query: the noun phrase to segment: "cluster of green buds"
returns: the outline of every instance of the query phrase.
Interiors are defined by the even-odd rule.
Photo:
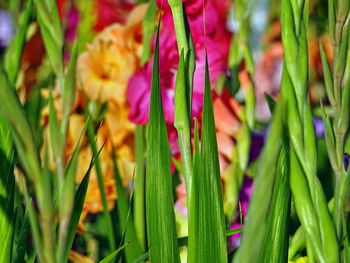
[[[350,192],[347,186],[350,178],[348,173],[344,164],[344,150],[349,124],[350,81],[348,74],[350,69],[349,60],[350,15],[350,5],[349,1],[337,0],[339,1],[332,0],[328,2],[328,10],[329,32],[331,41],[333,48],[333,69],[330,67],[321,42],[320,46],[325,86],[328,99],[332,107],[332,116],[329,116],[323,111],[323,118],[325,129],[325,137],[328,154],[335,176],[334,205],[333,215],[338,237],[339,245],[342,245],[347,236],[343,223],[348,214],[346,206],[350,197]]]
[[[313,125],[311,108],[308,96],[308,55],[307,38],[308,16],[308,0],[303,1],[283,0],[281,17],[282,25],[282,38],[284,49],[284,65],[282,79],[282,96],[284,96],[287,102],[287,124],[291,147],[290,152],[290,184],[297,214],[304,229],[306,234],[306,243],[309,260],[315,259],[319,262],[339,262],[339,251],[335,228],[327,204],[326,198],[317,175],[317,154],[315,133]]]

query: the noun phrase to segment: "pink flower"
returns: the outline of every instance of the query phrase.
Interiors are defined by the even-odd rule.
[[[202,1],[186,1],[185,6],[189,13],[188,18],[195,45],[196,61],[196,70],[194,75],[193,104],[192,112],[193,116],[198,116],[201,112],[203,101],[204,80],[205,66],[205,43],[207,48],[211,84],[214,84],[219,74],[225,70],[227,59],[228,45],[228,41],[218,41],[217,37],[218,33],[221,29],[225,30],[225,25],[219,23],[219,13],[215,9],[208,5],[208,13],[206,13],[207,34],[206,38],[204,37],[203,22],[203,14],[201,8],[195,8],[194,2],[199,6],[198,2],[202,3]],[[170,9],[165,6],[162,22],[162,28],[160,32],[160,51],[159,56],[161,89],[163,105],[166,123],[173,124],[174,120],[174,99],[176,75],[179,58],[178,54],[174,28]],[[147,124],[148,118],[153,60],[152,59],[133,76],[129,82],[127,93],[128,100],[130,104],[130,112],[129,119],[138,124]],[[222,43],[227,43],[223,49]]]
[[[131,11],[135,4],[131,1],[125,0],[95,0],[96,12],[97,19],[94,29],[99,32],[103,30],[106,27],[114,23],[121,23],[123,24],[126,20],[130,11]]]
[[[69,10],[67,16],[67,27],[65,33],[66,38],[68,42],[72,43],[76,37],[77,33],[77,29],[79,21],[79,12],[78,8],[74,5],[72,5]]]

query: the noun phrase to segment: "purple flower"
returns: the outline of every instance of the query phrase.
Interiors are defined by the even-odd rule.
[[[257,159],[264,145],[265,137],[264,138],[264,133],[253,131],[251,135],[252,140],[251,142],[251,146],[249,156],[249,161],[252,162],[256,159]]]
[[[227,244],[228,248],[228,252],[230,253],[236,249],[240,244],[240,239],[241,233],[237,233],[232,235],[227,238],[228,240]],[[234,221],[232,225],[228,228],[231,229],[235,229],[239,228],[243,226],[242,224],[236,221]]]
[[[323,137],[324,135],[324,128],[323,121],[321,119],[317,118],[313,118],[313,122],[315,130],[316,136],[319,137]]]
[[[349,165],[350,155],[348,153],[344,153],[343,157],[344,161],[344,166],[346,172],[347,170]]]
[[[12,38],[14,33],[13,24],[12,18],[10,13],[4,10],[0,10],[0,49],[3,49],[7,47]]]

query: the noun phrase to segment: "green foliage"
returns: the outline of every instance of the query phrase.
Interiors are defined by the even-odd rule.
[[[208,63],[206,58],[204,97],[201,144],[199,149],[198,140],[198,132],[196,128],[194,167],[194,175],[191,189],[189,218],[190,223],[189,242],[189,262],[227,262],[227,248],[225,233],[225,220],[224,216],[222,194],[218,154],[216,138],[216,134],[209,76]]]
[[[145,218],[145,169],[144,165],[145,161],[145,141],[144,130],[145,130],[143,126],[137,126],[135,130],[136,166],[136,180],[135,178],[136,184],[134,194],[134,219],[135,231],[140,245],[143,250],[146,248],[146,241]]]
[[[17,33],[7,49],[4,60],[4,68],[8,75],[9,81],[10,83],[15,84],[18,74],[20,67],[20,65],[22,54],[26,40],[27,31],[33,14],[33,0],[26,1],[26,5],[24,10],[20,17],[20,20],[18,26]]]
[[[288,143],[284,143],[283,147],[279,155],[277,166],[276,176],[273,188],[273,190],[270,209],[267,220],[267,225],[264,240],[264,246],[262,247],[261,258],[260,262],[270,262],[272,263],[287,262],[288,258],[289,232],[290,216],[291,196],[289,182],[289,154]]]
[[[105,188],[103,177],[103,173],[101,163],[98,157],[97,158],[95,163],[95,167],[99,187],[101,199],[102,200],[103,210],[104,215],[107,222],[108,232],[108,238],[110,251],[114,250],[116,246],[115,236],[114,234],[112,218],[111,214],[108,208],[108,206]],[[91,149],[92,152],[94,156],[98,156],[98,151],[97,144],[95,140],[95,134],[92,119],[89,117],[87,117],[87,130],[88,138]]]
[[[267,218],[272,197],[276,166],[281,144],[275,142],[278,142],[282,134],[282,122],[284,114],[285,104],[284,100],[280,100],[278,103],[274,112],[270,130],[268,137],[260,157],[257,169],[257,173],[255,177],[253,194],[251,199],[241,244],[236,255],[233,262],[258,262],[263,245],[264,237],[267,226]]]
[[[93,159],[91,161],[88,169],[86,173],[75,194],[73,208],[71,217],[67,231],[68,235],[64,253],[62,257],[62,262],[67,262],[70,251],[71,251],[74,239],[82,211],[86,195],[91,172],[94,167],[103,148],[102,146],[97,153],[93,155]]]
[[[175,217],[173,207],[173,203],[172,184],[170,166],[170,151],[168,143],[160,90],[159,63],[159,32],[158,30],[155,49],[153,67],[149,118],[147,134],[147,150],[146,173],[146,220],[147,232],[149,255],[151,262],[180,262],[176,233]]]
[[[0,168],[1,172],[0,179],[0,243],[2,244],[0,248],[0,262],[12,262],[12,252],[14,236],[15,227],[14,222],[16,215],[14,207],[15,185],[15,180],[13,172],[14,166],[14,157],[13,144],[12,140],[11,131],[3,117],[2,117],[0,113]]]
[[[28,236],[29,230],[30,232],[30,227],[28,215],[28,210],[26,209],[19,232],[18,241],[16,245],[16,253],[15,253],[13,262],[18,263],[26,262],[25,261],[25,255],[29,250],[29,246],[27,242]]]
[[[60,19],[56,2],[49,0],[35,0],[35,4],[37,11],[37,18],[41,31],[42,36],[48,56],[55,74],[60,78],[62,78],[64,73],[63,58],[63,43],[64,45],[63,33]]]
[[[156,16],[158,9],[155,1],[151,0],[148,7],[147,11],[143,20],[142,27],[143,37],[142,42],[143,50],[142,54],[141,63],[143,65],[148,61],[151,56],[151,47],[153,36],[155,32],[155,26]]]
[[[256,122],[254,73],[255,69],[252,53],[249,46],[251,1],[235,0],[234,16],[239,28],[232,40],[228,64],[232,77],[225,82],[232,96],[240,96],[239,89],[243,92],[241,121],[240,131],[235,135],[235,147],[224,175],[220,175],[218,150],[207,58],[205,68],[204,104],[201,131],[195,118],[192,135],[192,96],[196,56],[188,18],[182,0],[168,0],[173,17],[179,56],[176,79],[174,125],[177,130],[181,161],[173,159],[179,173],[185,177],[188,211],[188,237],[177,238],[174,204],[174,187],[170,168],[171,156],[161,97],[159,58],[159,23],[154,54],[149,120],[145,142],[145,128],[136,126],[136,186],[132,185],[130,196],[120,177],[114,152],[113,160],[118,198],[116,206],[118,217],[114,219],[108,208],[102,165],[96,140],[96,124],[103,119],[103,109],[108,105],[93,101],[86,103],[86,118],[87,140],[83,139],[85,128],[70,160],[66,159],[68,125],[76,95],[77,57],[93,34],[91,30],[95,21],[89,15],[94,7],[80,0],[76,3],[81,14],[79,29],[80,39],[72,46],[70,60],[66,67],[63,58],[64,36],[56,1],[50,0],[27,0],[19,19],[16,35],[7,50],[0,71],[0,211],[0,262],[45,262],[66,263],[74,243],[82,242],[90,250],[89,230],[82,237],[76,234],[86,195],[91,171],[95,168],[104,212],[96,215],[105,232],[97,250],[109,253],[101,263],[123,260],[129,263],[144,262],[180,262],[179,248],[187,246],[188,262],[228,262],[226,237],[243,229],[225,230],[234,218],[243,176],[248,175],[254,177],[254,191],[244,226],[244,231],[238,251],[232,254],[234,263],[269,262],[285,262],[306,254],[309,262],[333,263],[350,261],[349,231],[348,222],[350,202],[350,170],[345,169],[344,156],[349,135],[350,67],[350,2],[346,0],[328,0],[328,20],[330,37],[333,47],[333,61],[328,61],[322,42],[320,48],[326,95],[331,106],[330,112],[322,104],[322,112],[325,131],[325,142],[335,181],[334,191],[326,191],[318,177],[318,144],[313,125],[313,115],[308,92],[309,79],[308,44],[309,0],[281,0],[282,37],[284,53],[281,94],[277,102],[264,94],[273,115],[268,138],[256,165],[250,163],[251,132],[265,124]],[[23,106],[15,89],[19,80],[22,53],[27,40],[28,28],[34,19],[38,22],[50,65],[50,76],[31,90],[29,101]],[[63,115],[57,113],[52,93],[48,99],[50,145],[41,146],[43,130],[40,113],[43,107],[41,92],[43,87],[51,89],[54,82],[61,90]],[[152,45],[158,11],[156,1],[151,0],[143,23],[143,50],[141,66],[152,57]],[[81,145],[90,147],[93,155],[89,168],[79,186],[75,182]],[[242,69],[251,80],[242,87],[237,76]],[[8,1],[14,15],[18,15],[20,1]],[[98,109],[98,119],[87,117],[94,106]],[[20,170],[17,189],[14,174],[15,165]],[[225,182],[225,191],[223,199],[221,176]],[[52,153],[54,157],[55,169],[49,162]],[[225,223],[224,208],[228,219]],[[333,198],[328,202],[326,195]]]
[[[125,250],[125,254],[126,262],[132,262],[142,255],[143,252],[140,246],[135,232],[134,225],[132,221],[132,216],[131,211],[130,202],[128,202],[127,193],[122,183],[115,158],[115,156],[113,160],[114,168],[114,176],[116,183],[116,187],[118,195],[118,199],[116,205],[117,205],[119,221],[120,229],[122,232],[121,234],[124,238],[124,244],[127,245],[124,250]]]
[[[117,249],[111,253],[106,257],[102,260],[98,262],[100,263],[104,263],[113,262],[113,261],[118,254],[124,249],[128,246],[128,243],[125,244]]]

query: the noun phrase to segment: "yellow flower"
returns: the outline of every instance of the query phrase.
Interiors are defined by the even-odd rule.
[[[127,22],[125,25],[119,24],[114,24],[108,27],[97,36],[92,43],[87,46],[87,51],[81,54],[78,59],[78,78],[79,88],[84,91],[88,98],[92,100],[96,100],[103,103],[108,102],[112,102],[123,105],[126,101],[125,91],[129,80],[139,67],[139,64],[142,38],[141,31],[141,23],[148,5],[138,5],[131,13]]]
[[[301,257],[299,258],[295,261],[287,261],[290,263],[307,263],[308,261],[307,257]]]
[[[109,140],[113,134],[114,123],[118,123],[120,121],[112,119],[111,123],[107,126],[107,121],[101,124],[101,125],[97,131],[97,147],[100,148],[104,145],[103,149],[99,156],[103,178],[108,207],[109,210],[113,209],[117,195],[114,174],[112,147],[114,147],[117,157],[118,166],[124,187],[128,184],[132,178],[134,167],[133,144],[133,129],[123,132],[124,136],[119,136],[123,139],[119,139],[117,144]],[[83,211],[87,213],[95,213],[102,212],[103,208],[97,176],[95,168],[92,168],[86,198],[84,204]],[[84,127],[84,118],[82,115],[72,114],[70,119],[67,140],[66,154],[68,159],[73,153],[75,145],[77,144],[81,133]],[[78,164],[76,174],[76,182],[80,183],[83,179],[89,167],[92,157],[92,152],[86,137],[83,137],[82,145],[78,157]],[[117,114],[109,110],[107,114]],[[117,130],[122,128],[117,125]],[[123,121],[128,121],[125,117]],[[106,116],[106,120],[110,120]]]
[[[134,131],[135,125],[128,120],[129,108],[127,104],[122,105],[118,105],[113,103],[108,103],[108,109],[105,116],[105,122],[108,129],[109,134],[112,139],[112,142],[115,147],[122,145]]]
[[[113,168],[113,163],[111,153],[111,147],[110,143],[105,135],[106,126],[101,126],[97,132],[97,147],[100,148],[104,144],[102,151],[99,156],[102,172],[105,191],[107,199],[108,208],[109,210],[113,209],[115,201],[117,197]],[[83,210],[89,213],[95,213],[102,212],[103,208],[99,186],[96,171],[94,167],[91,172],[90,177],[86,198],[84,204]],[[79,184],[83,179],[89,167],[92,157],[92,152],[90,147],[87,142],[81,149],[79,153],[76,180]],[[71,119],[73,122],[74,120],[79,122],[79,118]],[[74,123],[71,123],[71,127],[75,125]],[[78,133],[74,134],[79,136]],[[74,137],[72,140],[76,140]]]
[[[76,102],[69,120],[65,152],[65,161],[68,162],[71,157],[78,142],[85,125],[85,117],[77,112],[85,109],[85,104],[82,98],[82,92],[91,100],[95,100],[108,106],[102,123],[96,132],[97,144],[98,149],[103,145],[105,146],[99,156],[107,201],[108,209],[113,209],[117,195],[114,177],[113,154],[113,148],[116,155],[119,172],[124,186],[128,185],[133,177],[134,169],[134,125],[128,120],[129,108],[126,98],[126,89],[129,79],[139,67],[142,45],[142,20],[148,5],[137,5],[130,14],[125,25],[117,24],[112,25],[96,36],[93,42],[88,46],[88,50],[80,55],[77,62],[77,81],[78,89]],[[79,232],[84,230],[84,220],[88,214],[102,212],[103,208],[95,167],[91,172],[87,193],[79,226]],[[82,181],[89,167],[92,157],[92,153],[87,137],[83,135],[79,152],[76,179],[78,184]],[[62,100],[59,88],[54,90],[54,101],[59,120],[62,114]],[[45,146],[50,149],[50,136],[48,127],[46,126]],[[43,124],[48,124],[48,107],[43,112]],[[50,168],[55,169],[54,165]]]

